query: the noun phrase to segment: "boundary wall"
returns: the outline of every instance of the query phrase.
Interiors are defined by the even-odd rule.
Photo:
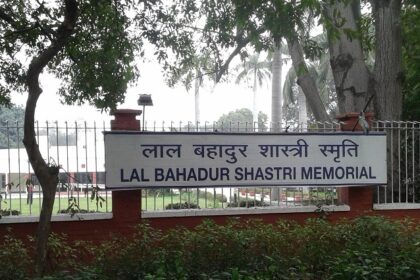
[[[141,190],[129,190],[112,192],[112,213],[88,214],[81,214],[71,217],[67,214],[54,215],[51,230],[56,233],[65,233],[70,240],[83,240],[97,242],[107,239],[111,235],[129,235],[134,232],[134,227],[143,221],[149,222],[151,226],[161,229],[167,229],[179,226],[193,227],[199,224],[205,219],[211,219],[223,225],[229,218],[238,217],[242,219],[257,218],[269,223],[273,223],[280,219],[287,219],[302,223],[309,218],[319,217],[320,213],[315,212],[316,208],[312,207],[293,209],[260,209],[222,210],[193,210],[171,213],[174,215],[160,216],[141,212]],[[420,220],[420,209],[392,210],[374,210],[373,197],[373,186],[369,187],[346,187],[338,189],[338,197],[343,206],[328,208],[323,208],[328,214],[327,219],[333,222],[345,218],[352,218],[362,215],[381,215],[396,219],[410,218]],[[29,235],[35,235],[38,217],[1,217],[0,222],[0,238],[9,232],[16,237],[25,238]],[[111,130],[140,130],[140,121],[135,118],[142,114],[142,110],[118,110],[112,113],[116,117],[111,123]],[[343,123],[342,131],[352,131],[354,127],[361,129],[356,125],[358,114],[350,113],[337,119]],[[366,115],[369,122],[373,115]]]

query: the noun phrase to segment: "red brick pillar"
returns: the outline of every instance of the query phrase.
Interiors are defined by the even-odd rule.
[[[337,190],[339,202],[349,205],[352,212],[356,214],[372,210],[373,202],[373,186],[355,186],[353,187],[342,187]],[[347,113],[343,115],[337,116],[336,118],[341,124],[340,126],[342,131],[361,131],[362,129],[358,121],[359,113],[355,113]],[[374,114],[372,113],[365,113],[365,118],[371,127]]]
[[[136,224],[139,221],[141,213],[141,190],[121,190],[121,191],[112,191],[112,203],[113,217],[114,221],[124,227]],[[140,116],[142,112],[141,110],[132,110],[124,109],[120,110],[116,110],[110,114],[116,117],[111,122],[111,131],[120,130],[140,131],[140,121],[136,119],[136,116]]]

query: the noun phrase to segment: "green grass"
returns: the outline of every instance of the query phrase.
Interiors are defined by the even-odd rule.
[[[1,202],[1,209],[5,210],[7,209],[16,210],[20,211],[20,215],[32,215],[37,216],[40,212],[40,206],[42,203],[42,199],[35,197],[33,198],[33,202],[31,205],[27,204],[26,196],[21,198],[8,199],[5,201]],[[88,198],[83,196],[79,196],[79,198],[76,197],[80,209],[98,210],[98,212],[111,212],[112,208],[111,198],[109,198],[107,204],[103,203],[103,206],[97,209],[95,201],[92,201]],[[59,210],[67,209],[69,205],[68,199],[63,197],[61,198],[56,197],[53,210],[53,214],[57,214]]]
[[[171,203],[174,203],[190,201],[192,203],[197,203],[197,200],[195,196],[182,195],[180,200],[180,195],[167,195],[163,196],[158,196],[142,197],[142,210],[145,211],[164,210],[167,205]],[[26,196],[21,198],[8,199],[0,203],[0,209],[4,210],[9,209],[20,211],[20,215],[32,215],[37,216],[40,212],[40,205],[43,203],[39,197],[34,197],[31,205],[27,204]],[[102,207],[96,207],[96,202],[91,200],[88,197],[80,196],[77,198],[80,209],[85,209],[94,210],[100,212],[112,212],[112,198],[108,196],[107,203],[103,203]],[[222,203],[218,200],[199,198],[199,204],[200,208],[222,208]],[[68,199],[64,197],[59,198],[57,197],[54,204],[53,214],[57,214],[59,210],[67,209],[69,205]],[[226,207],[227,203],[223,203],[223,207]]]
[[[197,204],[197,200],[195,196],[191,195],[188,200],[188,195],[181,195],[183,196],[177,195],[160,195],[158,196],[150,196],[142,198],[142,210],[148,211],[159,210],[163,210],[168,204],[181,202],[181,203],[189,201],[189,202]],[[199,198],[199,203],[200,208],[222,208],[222,203],[218,200]],[[227,207],[227,203],[223,203],[223,207]]]
[[[220,200],[210,197],[206,199],[200,196],[197,203],[197,195],[194,191],[190,193],[176,194],[169,195],[171,194],[156,193],[155,195],[151,195],[147,197],[142,197],[141,206],[143,211],[149,211],[164,210],[170,204],[189,202],[191,203],[198,204],[201,209],[216,208],[227,207],[227,202],[222,203]],[[17,198],[13,199],[9,199],[0,203],[0,209],[11,209],[20,211],[20,215],[39,215],[40,211],[41,199],[37,197],[34,197],[32,205],[28,205],[25,197],[22,195],[21,199]],[[78,197],[76,196],[80,209],[102,212],[112,212],[112,199],[109,195],[107,203],[103,203],[102,207],[96,207],[96,202],[82,194]],[[54,204],[53,214],[57,214],[60,209],[63,210],[67,209],[69,205],[68,199],[64,197],[59,198],[57,197]],[[325,193],[318,192],[318,196],[322,198]]]

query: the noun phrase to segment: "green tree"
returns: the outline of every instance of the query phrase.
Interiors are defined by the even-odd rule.
[[[314,40],[322,50],[317,57],[315,57],[307,63],[309,73],[315,82],[319,95],[329,115],[333,118],[337,112],[337,100],[331,67],[329,61],[328,44],[326,34],[322,33],[314,38]],[[306,98],[302,90],[297,83],[297,77],[295,69],[291,67],[286,75],[283,91],[284,91],[284,101],[285,110],[289,109],[288,116],[292,119],[298,119],[299,124],[304,124],[308,118],[306,112],[307,108],[306,103]]]
[[[329,54],[339,114],[364,111],[369,99],[374,98],[367,110],[375,112],[377,118],[384,120],[401,120],[402,104],[402,84],[403,78],[401,52],[401,0],[370,0],[371,9],[368,17],[373,23],[375,32],[373,37],[369,38],[369,25],[362,15],[362,5],[368,1],[348,0],[324,1],[320,0],[296,1],[277,1],[207,0],[200,3],[194,15],[188,14],[189,18],[196,16],[202,23],[200,43],[204,43],[205,49],[211,52],[216,62],[216,82],[228,72],[229,66],[234,57],[240,56],[243,61],[248,56],[246,51],[252,48],[257,52],[274,48],[272,38],[285,38],[297,77],[297,82],[304,93],[315,119],[319,121],[328,121],[329,117],[314,79],[311,75],[305,57],[313,58],[319,55],[321,49],[305,30],[311,29],[311,19],[317,19],[327,33]],[[375,51],[375,64],[372,71],[365,62],[366,52],[371,48]],[[178,65],[182,63],[183,58],[178,61]],[[390,170],[396,169],[389,165]],[[203,48],[198,44],[197,49]]]
[[[419,9],[420,5],[420,1],[416,0],[405,1],[402,13],[403,49],[403,60],[405,71],[405,76],[403,87],[404,103],[403,110],[404,118],[410,120],[420,120],[420,23],[420,13]]]
[[[26,91],[28,95],[25,109],[23,142],[33,169],[42,187],[43,199],[41,212],[36,234],[36,251],[35,268],[38,275],[43,275],[46,256],[47,241],[50,231],[51,217],[58,179],[59,167],[47,164],[43,158],[36,141],[34,123],[35,109],[42,90],[41,80],[43,71],[51,73],[61,80],[62,84],[59,93],[65,103],[73,104],[90,103],[102,109],[114,108],[118,102],[122,102],[128,84],[138,76],[133,60],[138,42],[127,31],[132,19],[127,14],[130,1],[100,1],[76,0],[54,1],[29,1],[5,0],[0,7],[0,100],[4,103],[10,103],[10,95],[12,91]]]
[[[269,59],[271,63],[271,78],[272,82],[271,97],[271,115],[272,129],[275,133],[280,131],[281,124],[283,117],[283,100],[284,100],[282,80],[283,64],[287,59],[283,57],[284,54],[288,54],[286,46],[282,42],[279,38],[273,47],[275,48],[269,53]]]
[[[374,24],[375,32],[370,41],[375,52],[375,66],[371,71],[364,61],[366,48],[371,47],[366,44],[366,24],[363,24],[362,5],[368,1],[350,0],[323,1],[319,0],[297,1],[275,1],[207,0],[201,2],[195,9],[191,9],[188,18],[196,17],[196,22],[201,23],[200,28],[192,27],[192,30],[200,31],[201,35],[197,49],[208,49],[216,62],[215,68],[217,72],[216,80],[222,79],[234,57],[239,56],[244,60],[247,56],[247,49],[253,48],[257,52],[264,50],[273,49],[273,37],[286,39],[291,57],[298,79],[298,84],[302,89],[316,119],[322,121],[329,119],[314,80],[310,75],[305,59],[305,55],[309,57],[318,55],[320,48],[312,39],[309,32],[301,32],[311,28],[308,18],[316,19],[328,34],[328,46],[331,67],[338,99],[339,113],[362,111],[373,94],[375,98],[369,109],[374,111],[379,119],[401,119],[401,89],[402,79],[400,22],[401,0],[371,0],[370,18]],[[185,58],[181,58],[173,67],[177,68]]]
[[[254,130],[253,123],[253,114],[250,109],[245,108],[241,108],[223,115],[218,119],[217,124],[217,128],[222,131],[229,132],[250,132]],[[267,126],[266,124],[268,119],[267,115],[262,112],[259,112],[258,117],[258,130],[261,132],[267,131]]]
[[[9,107],[4,106],[0,106],[0,147],[9,148],[17,148],[18,146],[22,147],[22,143],[21,143],[23,135],[23,131],[21,127],[23,123],[24,117],[24,109],[21,107],[13,105]]]
[[[236,68],[239,72],[236,78],[236,83],[238,84],[244,81],[249,82],[250,79],[252,84],[253,98],[252,112],[253,118],[253,123],[258,123],[257,99],[258,87],[261,87],[265,81],[271,77],[270,68],[270,63],[266,60],[260,60],[260,54],[258,53],[253,55],[252,55],[240,65]]]
[[[286,75],[285,82],[283,86],[284,98],[284,103],[283,103],[285,114],[287,120],[296,121],[300,124],[306,124],[308,118],[307,113],[307,102],[302,90],[297,83],[297,76],[292,66],[289,70]],[[311,71],[311,68],[308,69]]]
[[[177,83],[182,83],[189,92],[190,89],[194,83],[195,123],[197,125],[200,121],[200,89],[204,84],[206,78],[214,83],[214,61],[211,60],[211,56],[207,53],[202,54],[196,54],[191,63],[193,64],[186,64],[178,71],[170,76],[167,81],[169,86],[173,86]]]

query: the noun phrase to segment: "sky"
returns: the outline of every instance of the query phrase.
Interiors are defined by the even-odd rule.
[[[158,124],[174,122],[174,124],[194,122],[194,94],[192,88],[189,93],[181,84],[172,89],[165,85],[160,65],[156,62],[150,60],[146,62],[139,62],[141,75],[136,85],[127,90],[125,102],[116,108],[121,109],[142,109],[137,104],[138,94],[151,94],[154,105],[145,109],[145,121],[150,126],[154,121]],[[74,106],[62,105],[57,94],[60,82],[49,74],[43,74],[40,79],[43,91],[37,105],[36,118],[39,122],[52,121],[67,122],[78,121],[107,121],[111,119],[108,113],[102,113],[97,109],[90,105]],[[236,85],[233,77],[229,83],[220,83],[214,89],[209,83],[200,90],[200,97],[201,123],[207,122],[211,123],[215,121],[221,116],[237,109],[246,108],[252,109],[252,89],[245,83]],[[267,114],[270,119],[271,111],[271,81],[258,90],[258,110]],[[18,105],[25,105],[27,95],[14,93],[11,100]],[[285,77],[286,71],[282,71]]]

